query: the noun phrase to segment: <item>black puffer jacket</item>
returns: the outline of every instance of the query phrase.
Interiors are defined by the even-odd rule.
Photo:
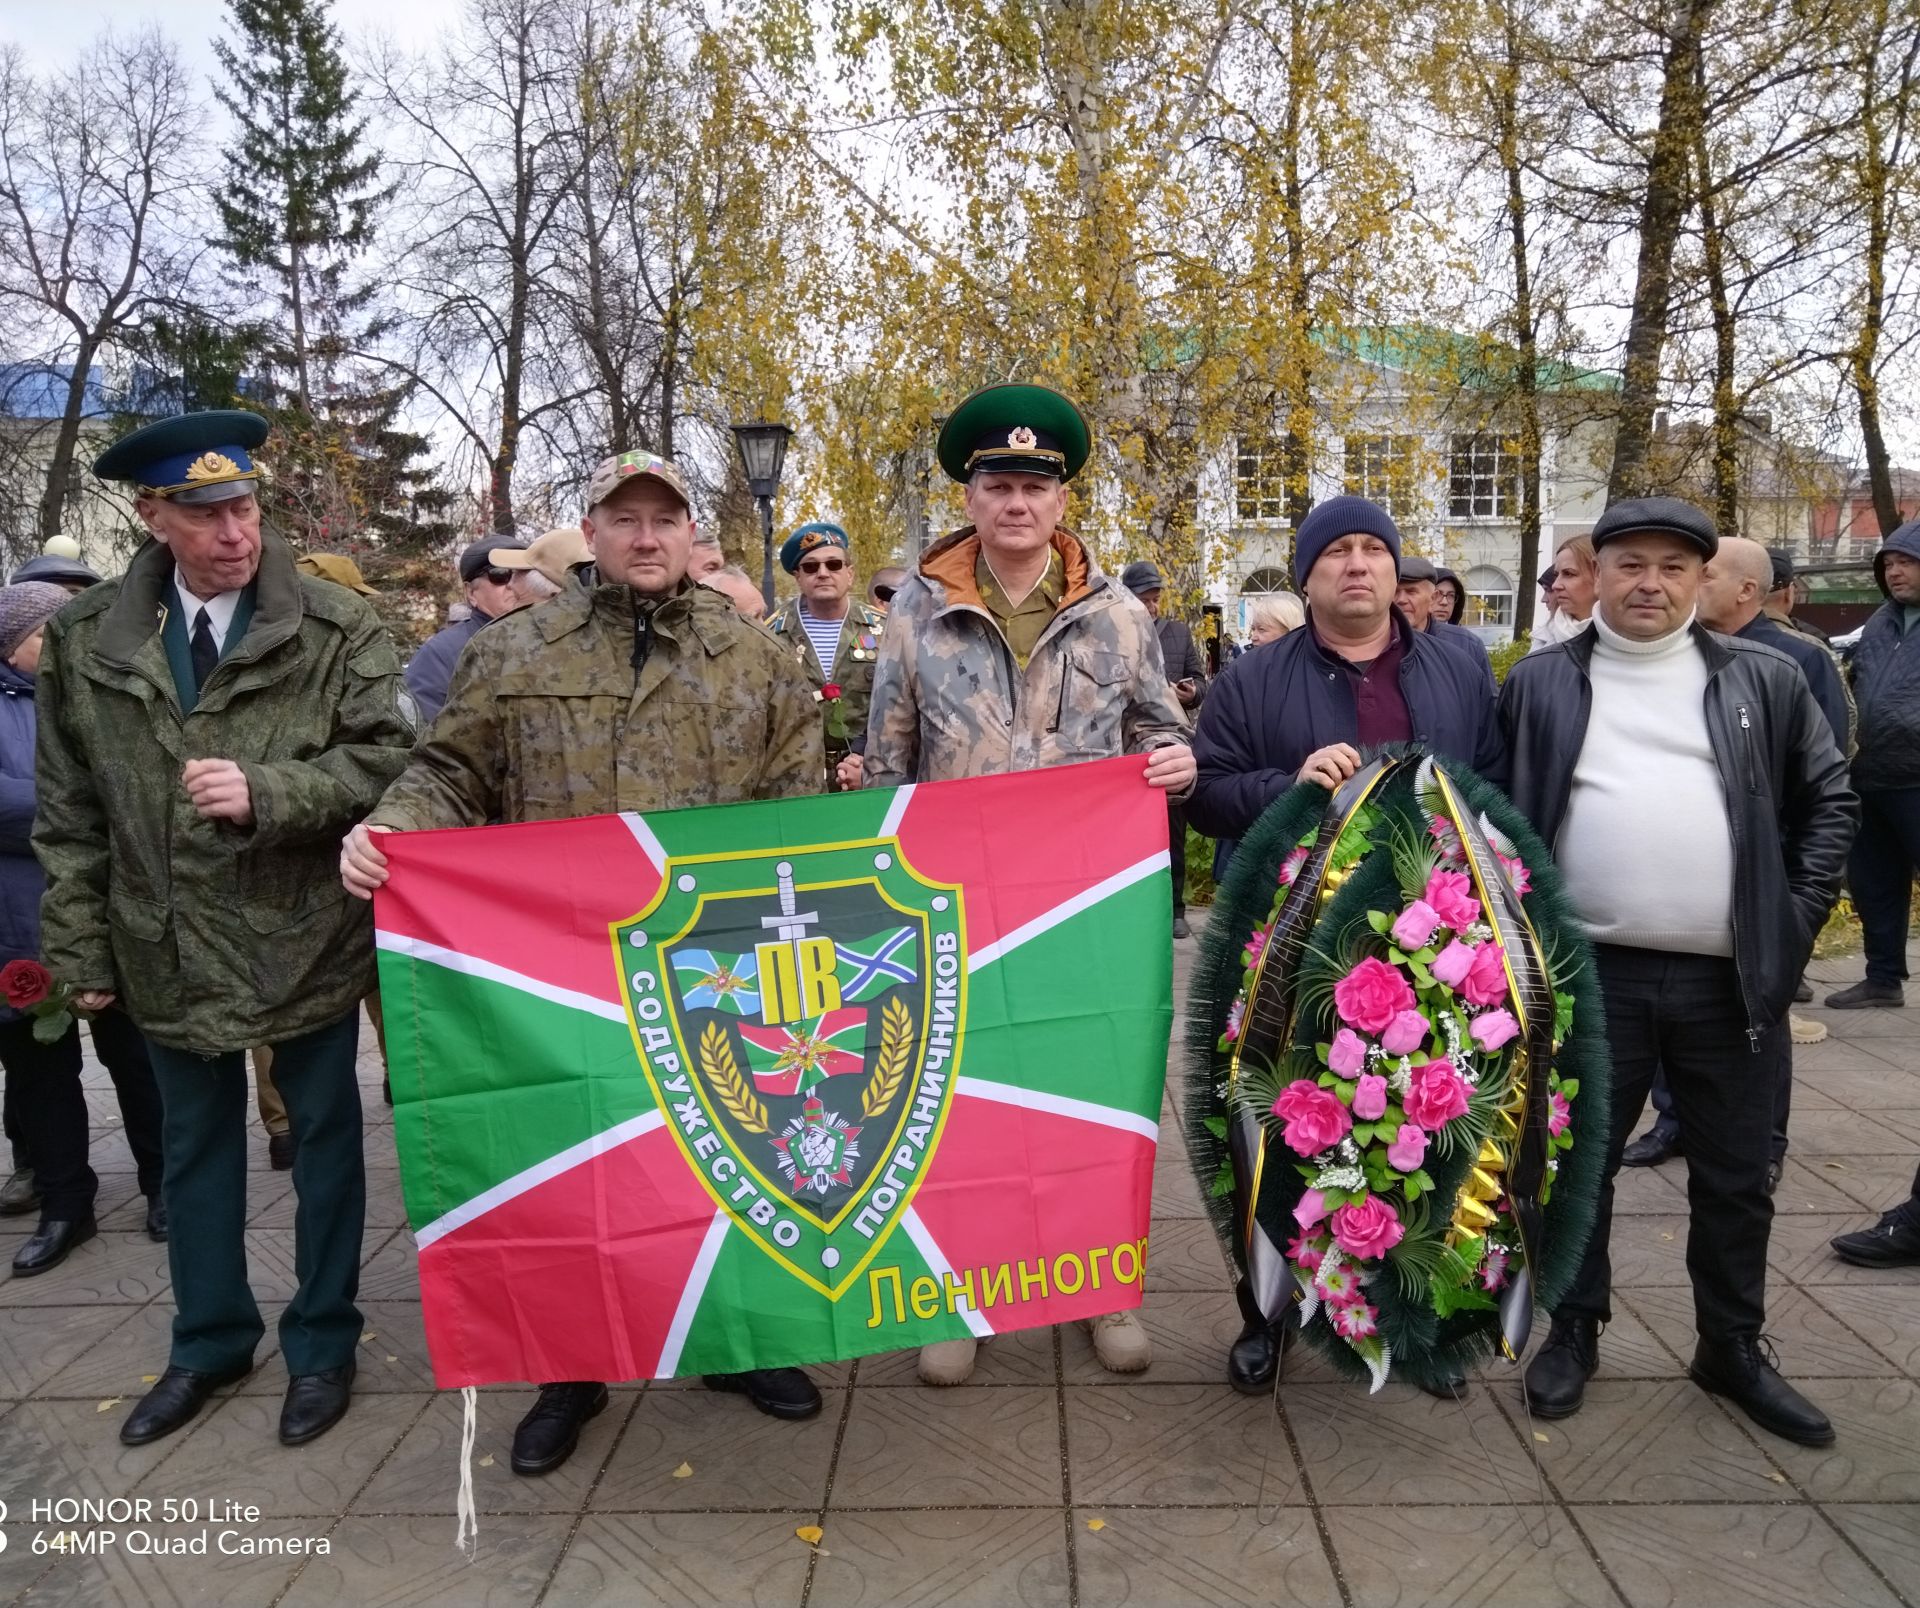
[[[1713,633],[1695,625],[1693,637],[1707,660],[1706,726],[1726,794],[1734,851],[1734,958],[1748,1015],[1750,1042],[1782,1018],[1837,894],[1860,812],[1845,761],[1799,667],[1772,648]],[[1584,745],[1592,701],[1591,664],[1596,634],[1585,630],[1569,641],[1527,656],[1511,667],[1499,705],[1509,759],[1509,795],[1551,849],[1566,814],[1576,761]]]
[[[1858,738],[1853,774],[1856,787],[1879,790],[1920,787],[1920,630],[1903,631],[1904,609],[1889,593],[1889,599],[1868,621],[1850,662],[1851,681],[1858,710]],[[1901,525],[1887,537],[1875,559],[1875,573],[1885,593],[1884,555],[1894,551],[1920,561],[1920,518]]]

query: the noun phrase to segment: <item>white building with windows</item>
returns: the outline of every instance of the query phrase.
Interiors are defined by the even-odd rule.
[[[1469,598],[1464,621],[1493,643],[1512,637],[1517,592],[1531,586],[1561,541],[1588,532],[1602,510],[1612,443],[1610,407],[1617,382],[1613,375],[1556,365],[1542,390],[1541,540],[1535,567],[1521,565],[1519,520],[1520,480],[1512,416],[1503,396],[1482,382],[1487,360],[1479,343],[1441,331],[1413,328],[1351,340],[1321,389],[1341,399],[1318,409],[1308,477],[1313,502],[1350,492],[1386,505],[1402,531],[1405,546],[1458,574]],[[1221,606],[1224,631],[1244,643],[1252,598],[1261,593],[1292,589],[1292,530],[1286,518],[1283,452],[1277,429],[1269,435],[1244,435],[1203,474],[1196,492],[1199,528],[1208,533],[1208,600]]]

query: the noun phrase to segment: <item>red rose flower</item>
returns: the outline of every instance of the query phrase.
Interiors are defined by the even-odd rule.
[[[826,683],[821,690],[821,694],[824,700],[838,700],[842,695],[842,690],[838,683]]]
[[[46,967],[36,960],[20,957],[0,968],[0,989],[8,1005],[18,1011],[39,1003],[48,997],[52,988],[52,978]]]
[[[1358,963],[1335,987],[1336,1010],[1342,1020],[1366,1034],[1377,1037],[1400,1012],[1414,1009],[1418,1002],[1413,990],[1396,968],[1375,957],[1367,957]]]

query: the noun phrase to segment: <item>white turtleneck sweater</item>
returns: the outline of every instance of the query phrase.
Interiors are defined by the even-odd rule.
[[[1690,638],[1691,617],[1680,630],[1651,642],[1633,641],[1615,632],[1595,609],[1591,713],[1554,854],[1576,909],[1594,942],[1692,954],[1731,955],[1734,856],[1724,788],[1709,740],[1705,716],[1706,660]]]

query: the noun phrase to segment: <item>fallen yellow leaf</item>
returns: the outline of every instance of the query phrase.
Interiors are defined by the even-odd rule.
[[[684,1461],[672,1471],[672,1477],[676,1479],[685,1479],[691,1477],[694,1471],[689,1463]]]
[[[99,1413],[103,1413],[118,1405],[123,1401],[122,1397],[117,1396],[105,1399],[98,1403],[96,1410]]]
[[[1675,1236],[1671,1231],[1663,1231],[1659,1237],[1664,1241],[1670,1241],[1674,1240]]]
[[[1550,1437],[1546,1433],[1535,1430],[1533,1438],[1537,1442],[1545,1444],[1550,1444]]]
[[[375,1331],[364,1331],[360,1337],[361,1343],[371,1343],[377,1336]]]
[[[158,1376],[154,1375],[142,1375],[141,1382],[149,1385],[157,1383]]]
[[[1087,1521],[1087,1529],[1092,1532],[1098,1532],[1102,1530],[1106,1527],[1106,1522],[1101,1518],[1096,1517]]]
[[[817,1547],[823,1539],[824,1533],[823,1529],[817,1525],[804,1525],[796,1528],[795,1535],[811,1546]]]
[[[1786,1483],[1786,1476],[1782,1473],[1778,1471],[1770,1471],[1768,1476],[1773,1482],[1782,1484]]]
[[[492,1453],[486,1453],[477,1460],[478,1466],[484,1468],[489,1468],[495,1466],[495,1459]]]
[[[385,1361],[390,1364],[398,1362],[397,1356],[393,1354],[387,1354],[385,1357]]]

